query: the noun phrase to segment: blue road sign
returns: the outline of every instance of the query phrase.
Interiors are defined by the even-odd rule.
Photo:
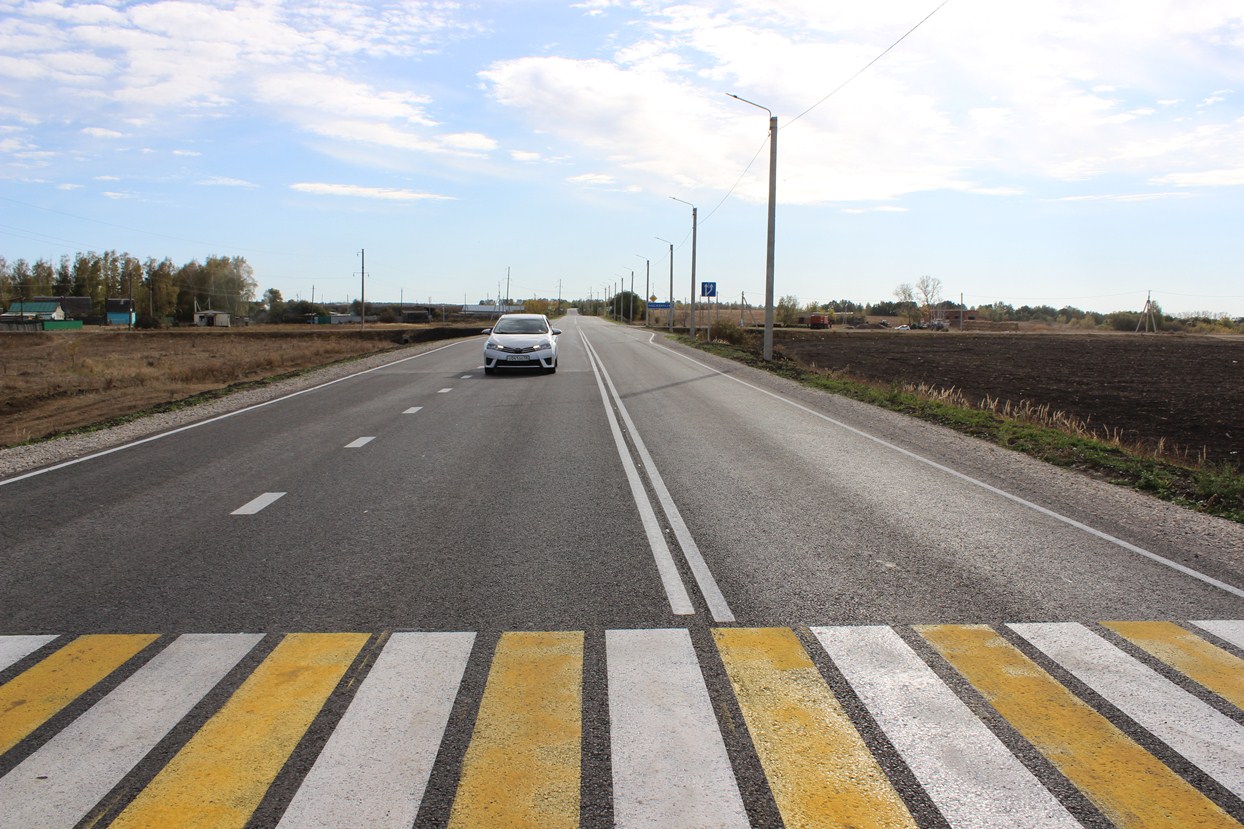
[[[670,309],[670,302],[648,302],[646,306],[650,309]]]
[[[717,297],[717,282],[701,282],[701,297]]]

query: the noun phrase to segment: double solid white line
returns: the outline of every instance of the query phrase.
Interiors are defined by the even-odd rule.
[[[682,551],[699,589],[715,622],[734,622],[735,618],[681,515],[618,392],[594,347],[580,329],[579,333],[587,351],[609,421],[616,447],[622,462],[654,556],[658,570],[674,613],[680,615],[690,615],[695,611],[680,577],[653,508],[631,455],[614,411],[615,406],[626,426],[648,479]]]

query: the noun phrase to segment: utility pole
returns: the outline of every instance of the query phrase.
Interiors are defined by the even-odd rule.
[[[365,278],[366,274],[365,265],[365,249],[360,249],[361,263],[361,274],[360,327],[361,331],[365,326],[366,309],[365,298]]]
[[[630,307],[628,318],[628,324],[633,324],[634,310],[634,301],[635,297],[634,290],[634,268],[630,269],[631,274],[630,291],[630,295],[629,299]]]
[[[696,285],[697,232],[697,207],[683,200],[671,197],[674,201],[678,201],[692,207],[692,215],[693,229],[692,240],[691,273],[690,279],[691,287],[689,309],[689,336],[695,339]]]
[[[506,292],[505,303],[508,311],[508,307],[510,300],[510,267],[507,265]]]

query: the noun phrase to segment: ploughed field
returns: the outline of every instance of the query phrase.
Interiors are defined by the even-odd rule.
[[[1185,451],[1194,456],[1205,451],[1210,461],[1244,466],[1244,338],[1155,334],[912,332],[886,331],[778,331],[775,349],[806,366],[837,371],[869,380],[958,390],[974,406],[986,398],[1014,404],[1046,405],[1097,428],[1119,433],[1124,441]]]

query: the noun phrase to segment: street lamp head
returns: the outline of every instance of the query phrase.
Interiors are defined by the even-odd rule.
[[[669,198],[673,200],[687,205],[691,207],[695,210],[696,206],[690,202],[680,199],[676,197],[670,196]]]
[[[742,102],[764,110],[769,114],[771,119],[773,116],[772,110],[768,108],[732,93],[724,93],[729,97],[733,98]]]

